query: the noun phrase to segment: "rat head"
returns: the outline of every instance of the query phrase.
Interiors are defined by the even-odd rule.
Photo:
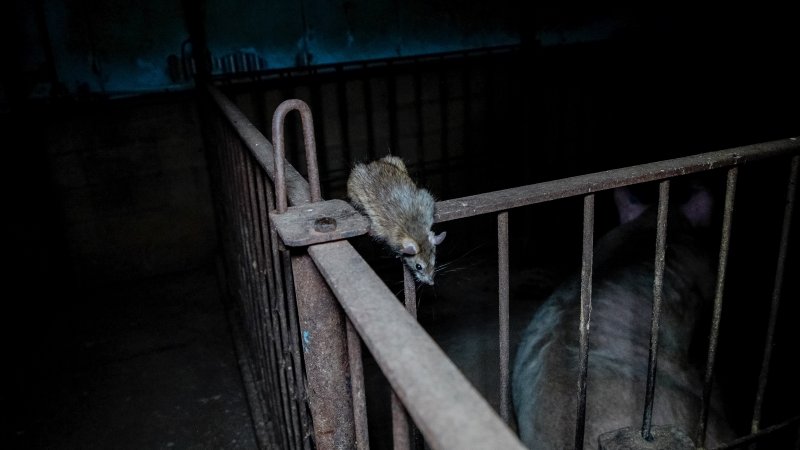
[[[405,262],[417,280],[423,283],[430,285],[434,284],[433,280],[435,269],[435,248],[445,239],[446,231],[435,235],[432,231],[428,231],[427,240],[419,242],[407,237],[402,240],[402,246],[401,253]]]

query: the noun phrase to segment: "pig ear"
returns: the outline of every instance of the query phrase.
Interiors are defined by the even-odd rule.
[[[633,220],[640,216],[643,211],[647,208],[647,205],[643,203],[633,194],[629,188],[625,187],[615,188],[613,194],[619,216],[620,224],[624,224]]]
[[[710,225],[714,201],[712,195],[705,188],[696,186],[693,190],[689,199],[684,203],[680,207],[682,213],[691,224],[696,227],[705,227]]]
[[[446,232],[443,232],[439,234],[434,235],[434,234],[431,230],[428,235],[430,243],[434,245],[438,245],[444,240],[446,236]]]
[[[419,250],[417,244],[413,240],[409,238],[405,238],[402,242],[402,247],[401,252],[406,255],[416,255]]]

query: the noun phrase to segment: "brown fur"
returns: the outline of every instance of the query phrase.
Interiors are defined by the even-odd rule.
[[[370,235],[384,243],[396,254],[402,257],[417,279],[425,284],[432,284],[435,266],[435,245],[444,240],[444,233],[435,236],[432,231],[435,202],[429,191],[418,187],[410,177],[403,161],[399,157],[388,156],[366,164],[357,164],[353,167],[347,183],[348,195],[352,204],[369,218],[371,225]]]

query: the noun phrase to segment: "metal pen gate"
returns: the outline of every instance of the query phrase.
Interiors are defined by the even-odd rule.
[[[729,445],[743,444],[766,432],[760,425],[761,401],[769,372],[771,343],[786,257],[795,191],[800,140],[793,138],[486,193],[437,202],[437,223],[484,215],[496,215],[499,277],[501,408],[498,416],[415,320],[414,281],[404,272],[406,309],[345,239],[366,232],[366,228],[345,204],[322,200],[313,151],[307,152],[309,183],[289,164],[283,164],[282,121],[291,108],[301,110],[306,148],[313,149],[313,126],[309,109],[301,102],[286,103],[276,113],[271,144],[218,89],[210,86],[204,91],[203,114],[228,290],[240,314],[235,320],[244,372],[251,388],[249,395],[262,446],[286,448],[369,448],[359,338],[366,345],[393,387],[394,448],[408,448],[413,444],[405,410],[432,448],[521,448],[509,426],[508,371],[509,210],[579,195],[584,199],[583,288],[582,308],[589,309],[595,193],[616,187],[654,181],[660,182],[659,209],[667,208],[670,179],[702,171],[727,169],[727,189],[714,322],[706,378],[707,387],[713,368],[727,254],[730,221],[739,165],[767,158],[791,157],[791,173],[786,190],[786,205],[774,286],[771,312],[751,433]],[[577,394],[585,402],[587,335],[581,334],[581,376]],[[583,409],[579,406],[576,424],[576,448],[582,445]],[[657,253],[663,255],[665,217],[660,213]],[[648,374],[648,409],[652,408],[653,372]],[[651,368],[658,345],[654,340],[651,350]],[[784,427],[797,423],[797,416],[778,426]],[[703,447],[702,431],[694,442]],[[647,412],[642,429],[650,428]],[[663,265],[655,274],[657,285]]]

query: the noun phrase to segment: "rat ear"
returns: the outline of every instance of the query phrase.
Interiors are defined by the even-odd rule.
[[[402,246],[401,253],[408,255],[416,255],[419,251],[417,244],[411,238],[406,238],[402,240]]]
[[[429,231],[428,238],[431,244],[435,245],[439,245],[445,238],[446,236],[446,232],[443,232],[439,234],[435,235],[434,235],[433,231]]]

